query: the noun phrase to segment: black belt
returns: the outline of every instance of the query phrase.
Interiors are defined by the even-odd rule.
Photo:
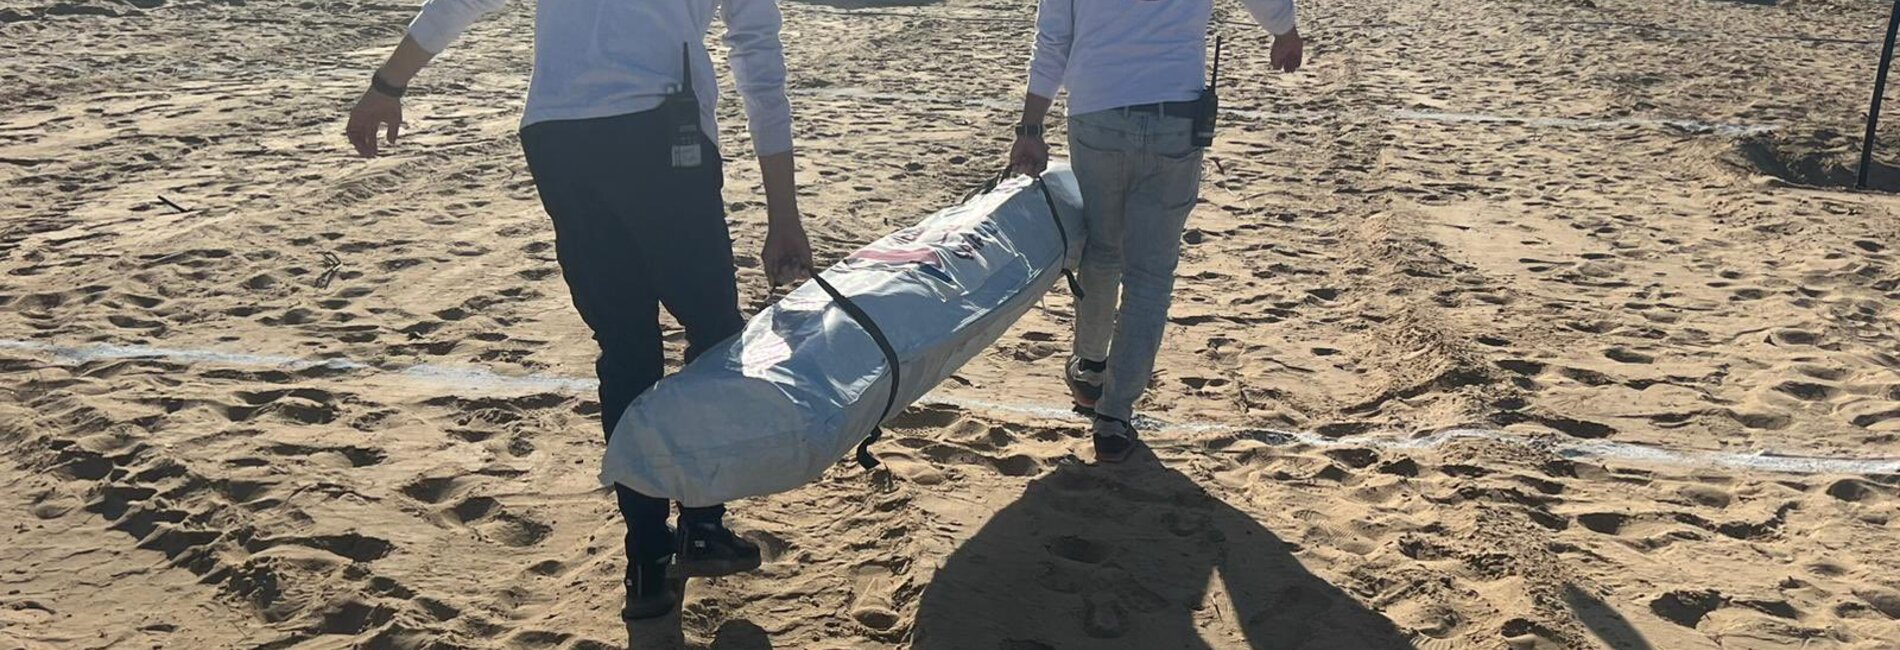
[[[1134,105],[1124,107],[1120,109],[1132,113],[1145,113],[1166,116],[1173,116],[1193,118],[1199,113],[1199,103],[1195,101],[1177,101]]]

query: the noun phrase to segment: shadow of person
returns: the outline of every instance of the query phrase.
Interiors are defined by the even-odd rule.
[[[1627,618],[1596,596],[1572,584],[1565,584],[1564,596],[1571,609],[1592,633],[1610,647],[1619,650],[1653,650],[1654,648],[1644,636]]]
[[[718,629],[710,645],[708,650],[773,650],[774,646],[765,630],[750,621],[739,620],[725,622]]]
[[[748,620],[731,620],[720,624],[709,643],[688,640],[681,622],[680,614],[677,610],[671,614],[653,619],[628,622],[626,628],[628,635],[627,650],[773,650],[774,646],[765,630]]]
[[[1161,464],[1151,453],[1144,452],[1118,466],[1067,464],[1032,482],[1018,500],[1001,511],[948,559],[921,596],[913,640],[917,650],[1048,650],[1077,648],[1182,649],[1238,648],[1370,650],[1413,647],[1389,620],[1371,611],[1335,587],[1306,571],[1284,543],[1252,518],[1207,493],[1186,476]]]

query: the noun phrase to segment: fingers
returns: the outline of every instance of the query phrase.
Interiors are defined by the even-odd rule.
[[[1031,150],[1013,152],[1010,160],[1009,168],[1012,173],[1033,176],[1039,176],[1046,170],[1048,162],[1048,156],[1046,152],[1038,152]]]
[[[762,256],[768,280],[772,286],[776,287],[808,280],[815,271],[812,254],[809,245],[800,238],[794,242],[768,243]]]
[[[352,124],[345,133],[357,152],[359,156],[367,158],[376,156],[376,145],[374,136],[370,130],[358,125]]]
[[[804,263],[781,263],[769,267],[768,279],[772,286],[776,287],[808,280],[813,272],[808,261]]]
[[[366,158],[375,156],[378,150],[376,134],[376,124],[353,115],[346,128],[346,136],[359,155]]]
[[[1276,43],[1270,54],[1270,63],[1274,69],[1290,73],[1295,72],[1301,68],[1303,63],[1303,42],[1293,37],[1286,37]]]
[[[364,148],[360,136],[361,132],[360,121],[353,111],[345,127],[345,135],[351,146],[357,150],[358,155],[364,155]]]
[[[375,125],[372,124],[361,130],[359,134],[362,144],[358,148],[363,157],[370,158],[377,156],[379,152],[379,148],[375,132]]]
[[[807,266],[801,265],[797,265],[781,272],[781,280],[780,285],[791,284],[809,280],[813,271]]]
[[[400,136],[402,125],[402,114],[401,105],[398,101],[367,91],[350,110],[345,132],[346,137],[358,154],[364,157],[375,157],[379,151],[379,130],[381,139],[390,144],[394,144]]]

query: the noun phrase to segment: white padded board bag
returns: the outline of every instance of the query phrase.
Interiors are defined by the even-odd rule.
[[[741,334],[716,346],[636,399],[617,424],[600,471],[603,484],[619,483],[647,495],[672,499],[696,507],[790,490],[810,482],[877,431],[883,421],[920,398],[1004,333],[1053,286],[1082,247],[1083,223],[1079,190],[1067,165],[1052,165],[1039,182],[1021,175],[870,244],[822,274],[882,332],[898,360],[895,381],[883,350],[867,329],[817,282],[809,282],[751,319]],[[859,462],[876,463],[860,447]]]

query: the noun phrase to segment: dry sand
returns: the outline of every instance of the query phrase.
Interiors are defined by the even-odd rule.
[[[1092,467],[1077,422],[974,401],[1056,406],[1071,300],[1060,291],[941,390],[964,405],[914,407],[881,449],[888,475],[842,465],[817,485],[738,505],[735,519],[769,548],[760,573],[694,584],[682,617],[690,639],[719,648],[1806,648],[1900,648],[1900,482],[1892,471],[1805,474],[1659,459],[1564,457],[1561,444],[1602,440],[1667,449],[1900,458],[1899,244],[1894,197],[1844,191],[1885,14],[1881,3],[1838,0],[1330,0],[1306,3],[1310,64],[1296,76],[1265,73],[1265,38],[1250,23],[1230,25],[1229,119],[1188,232],[1177,304],[1147,414],[1181,425],[1151,434],[1155,454],[1126,467]],[[601,648],[621,645],[616,516],[595,483],[597,401],[568,382],[488,381],[402,369],[424,364],[524,376],[586,378],[594,351],[557,275],[551,237],[513,136],[529,62],[530,8],[521,3],[478,27],[416,84],[407,139],[378,161],[353,160],[341,134],[343,112],[413,11],[412,2],[188,0],[0,0],[0,437],[0,648]],[[946,204],[1000,163],[1030,36],[1030,0],[955,0],[869,10],[784,2],[810,232],[826,260]],[[754,257],[764,215],[755,168],[731,164],[727,189],[749,308],[768,300]],[[1387,442],[1460,426],[1509,433],[1407,449]],[[77,359],[101,343],[256,357],[119,349],[121,358]],[[747,151],[728,101],[726,152]],[[1326,436],[1291,441],[1268,428]]]

